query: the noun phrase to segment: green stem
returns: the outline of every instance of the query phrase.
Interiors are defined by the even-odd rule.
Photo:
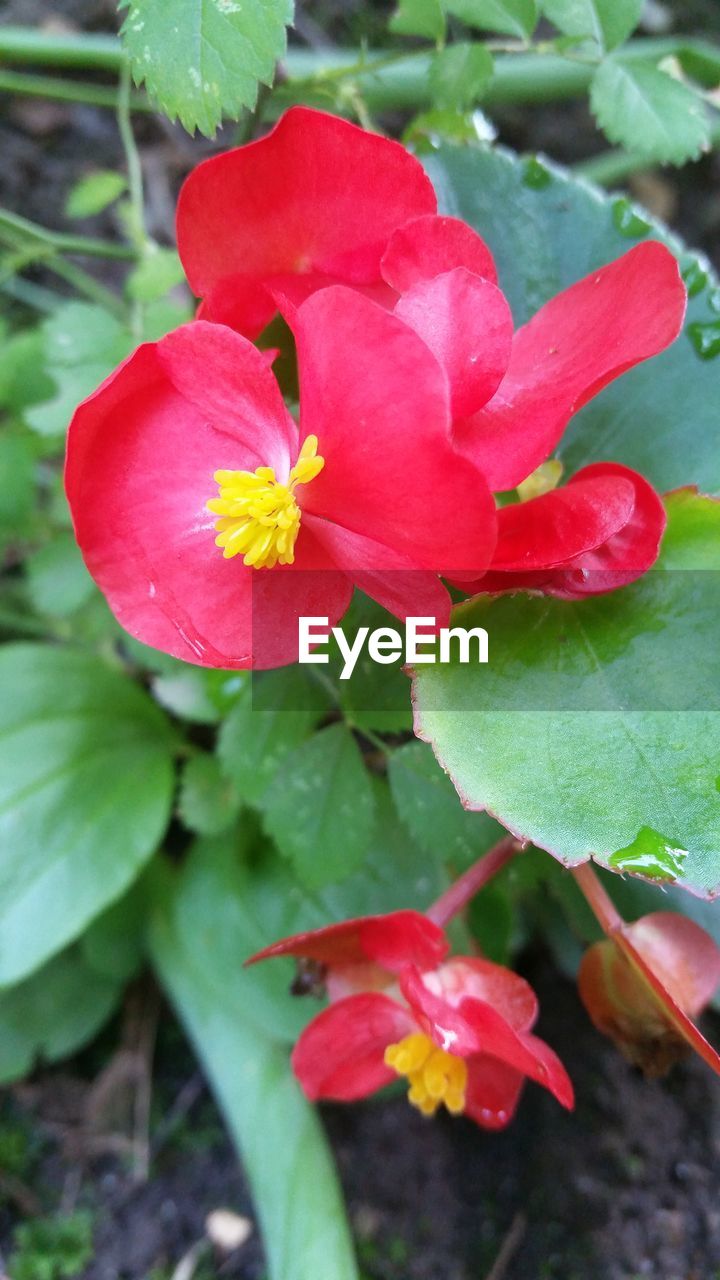
[[[19,235],[49,246],[56,252],[77,254],[85,256],[100,257],[123,260],[133,260],[138,256],[135,249],[110,241],[59,232],[44,227],[8,210],[0,209],[0,228],[15,235]]]
[[[620,150],[612,150],[581,162],[574,167],[574,172],[580,176],[605,187],[612,187],[617,184],[621,184],[634,174],[656,167],[658,162],[640,153]],[[720,119],[714,119],[710,127],[710,145],[714,148],[720,145]]]
[[[79,103],[117,110],[118,104],[118,92],[116,87],[89,83],[73,79],[61,79],[57,77],[20,73],[0,69],[0,93],[4,92],[13,95],[36,97],[75,104]],[[132,111],[151,112],[154,108],[144,93],[135,92],[131,98]]]
[[[129,231],[138,256],[142,258],[152,249],[146,230],[142,166],[133,131],[130,109],[131,75],[129,66],[125,64],[121,71],[119,101],[117,115],[118,127],[125,155],[130,199],[131,217]],[[138,341],[142,339],[144,324],[144,305],[139,301],[134,301],[131,306],[131,326],[133,334]]]
[[[308,102],[316,91],[327,104],[327,94],[322,95],[322,84],[346,78],[355,78],[369,111],[421,108],[430,102],[428,71],[432,55],[423,50],[359,58],[357,51],[291,49],[282,63],[289,80],[276,88],[273,98],[280,106],[296,101]],[[570,59],[546,50],[545,44],[533,52],[497,53],[494,76],[484,101],[489,105],[542,102],[580,96],[587,90],[594,71],[593,64]],[[52,35],[32,29],[0,27],[0,60],[12,63],[120,71],[126,60],[120,41],[116,37],[91,35]],[[623,58],[654,60],[687,52],[717,59],[716,47],[702,40],[681,37],[632,40],[623,49]]]

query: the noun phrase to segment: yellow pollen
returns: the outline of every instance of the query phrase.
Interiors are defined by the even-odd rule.
[[[324,467],[324,459],[317,455],[318,439],[311,434],[305,440],[285,485],[277,481],[273,467],[259,467],[254,472],[226,470],[215,471],[214,478],[219,487],[218,497],[207,502],[207,509],[220,518],[215,523],[216,543],[226,559],[242,553],[244,565],[257,568],[271,568],[278,564],[286,565],[294,563],[294,549],[300,526],[301,512],[295,497],[295,487],[313,480]]]
[[[563,463],[558,459],[551,458],[544,462],[533,472],[517,486],[517,492],[521,502],[526,502],[549,492],[556,488],[562,478],[563,470]]]
[[[464,1060],[437,1047],[430,1038],[422,1033],[414,1033],[395,1044],[391,1044],[385,1051],[384,1062],[399,1075],[407,1077],[409,1083],[408,1100],[425,1115],[433,1116],[442,1103],[453,1114],[459,1114],[464,1110],[467,1079],[467,1067]]]

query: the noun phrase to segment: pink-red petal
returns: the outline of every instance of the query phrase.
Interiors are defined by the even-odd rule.
[[[396,1074],[384,1064],[384,1052],[389,1044],[396,1043],[416,1029],[410,1013],[396,1001],[381,993],[374,992],[349,996],[332,1004],[311,1021],[299,1037],[291,1058],[293,1069],[307,1097],[312,1100],[325,1099],[352,1101],[366,1096],[396,1079]]]
[[[629,468],[613,463],[596,463],[583,469],[563,488],[523,504],[513,504],[498,512],[499,542],[489,572],[474,583],[460,582],[464,591],[496,594],[508,591],[531,590],[565,599],[578,599],[615,590],[640,578],[656,561],[667,519],[662,500],[646,479]]]
[[[372,962],[395,974],[410,963],[422,969],[434,968],[447,954],[448,944],[443,931],[423,914],[412,910],[402,910],[384,915],[363,917],[344,921],[283,939],[265,948],[245,962],[249,964],[277,956],[290,955],[311,959],[328,966],[337,967]]]
[[[609,382],[638,363],[663,351],[678,336],[686,308],[686,292],[675,257],[662,244],[647,240],[617,260],[584,278],[548,302],[515,336],[508,371],[491,403],[457,427],[458,440],[466,453],[478,461],[493,491],[511,489],[531,473],[553,450],[572,415]]]
[[[420,281],[428,280],[457,267],[463,267],[493,283],[497,283],[497,273],[489,248],[477,233],[464,222],[454,217],[427,214],[397,226],[392,235],[382,258],[381,269],[383,278],[397,293],[402,294]]]
[[[449,398],[446,377],[425,343],[398,317],[349,289],[334,287],[317,293],[299,308],[295,322],[300,372],[302,435],[317,434],[319,452],[325,459],[324,469],[301,494],[303,508],[407,557],[416,568],[439,571],[484,569],[489,562],[496,538],[495,504],[480,471],[455,451],[449,436]]]
[[[218,491],[212,476],[217,468],[254,469],[260,460],[286,465],[294,429],[263,356],[241,337],[219,327],[191,324],[155,344],[142,345],[75,413],[69,432],[65,483],[78,541],[88,567],[121,624],[138,639],[186,661],[223,668],[248,667],[259,656],[259,665],[270,666],[297,660],[297,617],[319,611],[337,621],[348,606],[352,587],[306,530],[297,543],[296,572],[247,569],[239,560],[225,561],[215,543],[214,519],[204,505]],[[209,367],[212,374],[204,407],[199,386]]]
[[[431,279],[419,281],[406,291],[396,305],[395,312],[422,337],[446,372],[451,392],[451,408],[453,419],[466,418],[487,403],[500,385],[509,363],[513,332],[512,316],[507,302],[500,290],[490,281],[460,267]]]
[[[436,210],[435,193],[419,162],[398,143],[363,130],[335,116],[303,107],[291,108],[265,138],[204,161],[190,174],[180,193],[177,220],[178,248],[192,289],[205,300],[204,317],[233,323],[254,338],[275,313],[276,305],[265,285],[284,275],[313,276],[363,285],[380,280],[380,261],[392,232],[408,220]]]
[[[522,1092],[525,1076],[497,1059],[482,1054],[469,1060],[464,1114],[485,1130],[503,1130],[513,1118]]]

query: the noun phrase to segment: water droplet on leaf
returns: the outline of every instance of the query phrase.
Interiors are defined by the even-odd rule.
[[[666,836],[652,828],[646,826],[641,828],[634,840],[628,846],[613,853],[607,860],[607,866],[616,871],[626,871],[642,875],[648,878],[661,881],[675,881],[682,872],[683,864],[689,853],[677,841]]]
[[[612,203],[612,217],[614,225],[621,234],[629,238],[636,239],[646,236],[650,229],[650,223],[640,214],[635,206],[626,197],[620,197]]]
[[[705,360],[713,359],[720,354],[720,320],[707,322],[694,322],[687,326],[687,334],[698,356]]]

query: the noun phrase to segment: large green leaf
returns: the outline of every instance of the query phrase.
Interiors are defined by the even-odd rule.
[[[38,1060],[53,1062],[78,1049],[95,1035],[114,1009],[121,992],[121,983],[110,975],[99,973],[89,965],[78,948],[74,947],[55,957],[37,972],[10,990],[0,991],[0,1085],[21,1078],[29,1072]]]
[[[0,700],[3,710],[0,732],[0,986],[20,980],[80,934],[87,924],[128,887],[158,844],[168,819],[172,792],[172,738],[164,717],[143,692],[127,679],[86,654],[31,644],[7,646],[0,654]]]
[[[296,999],[287,992],[293,963],[281,959],[246,970],[242,966],[250,953],[290,932],[315,927],[346,916],[401,905],[425,906],[439,888],[434,869],[422,866],[394,822],[386,795],[379,803],[376,835],[366,868],[353,879],[313,897],[303,893],[286,861],[267,848],[246,849],[243,834],[200,841],[162,900],[151,928],[151,950],[162,981],[197,1049],[241,1154],[258,1207],[272,1280],[355,1279],[357,1275],[337,1182],[319,1123],[292,1076],[289,1063],[289,1045],[319,1006],[312,998]]]
[[[293,20],[294,0],[162,0],[125,0],[128,11],[121,31],[137,84],[143,82],[164,112],[172,118],[178,117],[187,130],[212,135],[224,116],[237,120],[242,108],[256,106],[258,83],[271,84],[277,60],[283,56],[286,46],[286,26]]]
[[[634,217],[626,201],[617,201],[549,165],[526,162],[506,151],[481,151],[445,146],[423,160],[438,191],[441,211],[463,217],[485,237],[496,257],[501,287],[508,296],[517,325],[525,322],[550,297],[591,271],[623,254],[638,236],[649,234],[670,244],[686,267],[697,261],[661,225]],[[717,440],[717,403],[720,396],[720,359],[701,359],[686,330],[667,352],[629,372],[599,395],[575,417],[557,451],[570,472],[594,460],[617,460],[639,469],[662,490],[696,482],[706,492],[720,491],[720,451]],[[709,303],[716,283],[707,267],[708,284],[702,289],[703,274],[694,271],[701,287],[689,303],[689,332],[700,345],[702,336],[720,338],[720,319]]]
[[[593,857],[614,870],[640,874],[662,883],[674,881],[708,896],[720,890],[720,648],[720,502],[683,491],[668,499],[670,524],[658,568],[635,584],[611,595],[573,602],[528,597],[478,598],[455,611],[458,624],[487,626],[490,638],[489,666],[429,666],[415,676],[416,732],[430,741],[468,808],[490,809],[507,827],[572,865]]]

